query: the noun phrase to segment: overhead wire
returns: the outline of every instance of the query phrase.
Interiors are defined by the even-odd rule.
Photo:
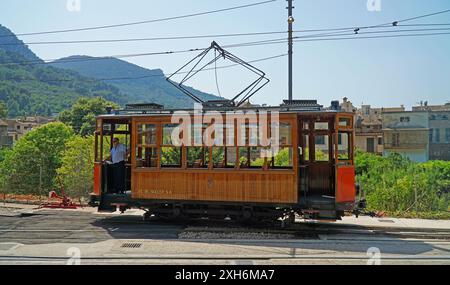
[[[349,40],[354,38],[333,38],[337,36],[343,36],[350,35],[343,32],[346,30],[350,31],[350,28],[339,28],[335,29],[328,29],[329,31],[336,30],[336,33],[324,33],[300,36],[294,37],[294,42],[305,41],[327,40],[322,37],[334,37],[328,40]],[[57,61],[60,63],[99,60],[104,60],[105,57],[88,57],[90,58],[64,59],[60,59],[34,60],[14,62],[1,62],[0,65],[17,64],[44,64],[48,62]],[[157,55],[164,55],[205,50],[207,48],[196,48],[192,49],[146,53],[136,54],[114,55],[106,56],[107,58],[123,58],[144,56]],[[234,44],[224,45],[225,48],[230,48],[271,44],[283,43],[288,40],[284,38],[273,39]],[[413,20],[450,12],[450,9],[437,12],[418,16],[401,20],[395,21],[388,25],[392,26],[399,27],[397,24]],[[370,29],[378,27],[385,27],[389,24],[381,24],[377,25],[367,26],[362,26],[359,28],[353,29],[353,32],[358,31],[357,34],[370,33],[404,32],[409,30],[385,31],[360,32],[361,29]],[[401,37],[410,36],[418,36],[422,35],[426,36],[428,34],[418,34],[414,35],[401,35]],[[305,38],[318,38],[315,40],[299,40]],[[434,33],[430,35],[442,35],[447,33]],[[276,1],[274,0],[270,1],[258,2],[259,3],[266,3]],[[327,29],[317,29],[313,31],[324,31]],[[428,29],[428,31],[435,30],[446,30],[444,29]],[[280,33],[278,32],[268,32],[271,33]],[[358,37],[361,38],[370,38],[368,37]],[[383,35],[376,38],[384,37]],[[426,29],[421,30],[426,32]],[[255,4],[248,4],[250,5],[256,5]],[[432,25],[438,25],[437,23]],[[418,29],[414,31],[420,31]]]
[[[97,26],[80,28],[68,29],[34,32],[17,34],[16,36],[30,36],[35,35],[54,34],[75,32],[96,30],[123,27],[132,26],[151,23],[168,21],[173,20],[195,17],[205,15],[218,13],[252,7],[263,5],[278,1],[279,0],[266,0],[268,1],[263,1],[242,5],[202,12],[195,13],[156,19],[141,21],[117,24]],[[2,35],[1,37],[7,37],[12,35]]]
[[[173,73],[168,74],[156,74],[139,76],[131,77],[118,77],[96,78],[82,78],[89,81],[89,80],[94,82],[99,81],[107,81],[130,80],[135,80],[156,77],[167,77],[173,75]],[[287,56],[287,54],[281,54],[273,56],[266,57],[254,60],[248,61],[248,63],[253,63],[265,61],[274,59]],[[36,78],[19,78],[15,77],[5,78],[0,76],[0,80],[29,81],[36,80]],[[207,68],[198,71],[207,71],[217,69],[224,69],[234,67],[240,64],[230,64],[232,65],[219,66],[212,68]],[[43,80],[41,81],[49,83],[52,82],[66,82],[75,81],[72,79],[57,79],[53,80]],[[186,72],[178,72],[181,73],[188,73]]]
[[[261,35],[287,33],[287,31],[278,31],[274,32],[266,32],[227,34],[211,35],[178,36],[170,37],[164,37],[120,39],[83,40],[61,41],[44,41],[24,43],[29,45],[46,44],[64,44],[95,43],[118,42],[141,41],[166,40],[189,39],[213,37],[253,36],[256,35]],[[0,37],[25,36],[30,35],[36,35],[52,33],[58,33],[78,31],[83,31],[99,29],[111,28],[148,23],[171,20],[182,18],[190,17],[239,9],[266,4],[277,1],[278,0],[270,0],[244,5],[204,12],[172,17],[136,22],[83,28],[41,32],[25,33],[13,35],[0,35]],[[401,23],[414,20],[450,12],[450,9],[432,13],[381,24],[369,26],[358,26],[342,28],[313,29],[307,30],[301,30],[293,31],[294,33],[315,32],[319,32],[324,31],[328,32],[335,31],[350,31],[348,30],[359,31],[365,29],[370,29],[391,26],[397,26]],[[3,45],[13,45],[20,44],[22,43],[4,43]],[[450,25],[450,24],[429,24],[432,25]],[[317,36],[322,35],[328,35],[329,33],[317,34]]]
[[[175,40],[197,39],[208,38],[234,37],[251,36],[257,36],[279,34],[287,34],[287,31],[269,31],[265,32],[234,33],[226,34],[220,34],[198,35],[182,36],[160,37],[136,38],[101,39],[93,40],[78,40],[56,41],[19,42],[4,43],[0,43],[0,46],[29,45],[42,45],[65,44],[77,44],[100,43],[130,42],[152,41]],[[355,28],[334,28],[330,29],[322,29],[300,30],[296,30],[292,33],[318,32],[319,31],[337,31],[337,33],[341,32],[350,31],[354,31]],[[384,26],[387,28],[405,27],[438,26],[450,26],[450,23],[442,23],[440,24],[420,24],[410,25]],[[333,33],[325,33],[323,34],[310,35],[313,36],[329,35]],[[375,27],[369,27],[367,29],[372,29]]]
[[[0,62],[0,66],[5,65],[17,65],[26,64],[35,65],[51,63],[57,64],[60,63],[83,62],[90,61],[99,61],[114,58],[121,59],[126,58],[161,55],[166,55],[202,51],[207,48],[193,48],[191,49],[144,53],[128,54],[110,55],[98,57],[74,58],[56,59],[34,60],[12,61]],[[347,40],[360,38],[363,39],[369,37],[360,37],[357,35],[368,34],[391,33],[411,32],[412,31],[416,32],[429,31],[441,31],[450,30],[450,28],[441,28],[439,29],[425,29],[386,31],[375,31],[361,32],[356,35],[353,33],[343,33],[328,35],[309,35],[293,37],[294,42],[301,42],[329,40]],[[277,38],[273,39],[265,40],[223,45],[222,48],[232,48],[256,46],[285,43],[289,40],[286,38]],[[414,36],[445,35],[448,33],[415,33],[417,34],[399,35],[397,37]],[[371,38],[391,38],[396,36],[379,36]],[[352,36],[354,37],[336,38],[340,36]]]

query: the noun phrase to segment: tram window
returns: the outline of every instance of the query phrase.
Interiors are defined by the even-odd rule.
[[[199,146],[203,145],[203,135],[205,128],[209,125],[205,124],[193,124],[191,128],[191,137],[193,141],[192,141],[195,146]]]
[[[102,155],[103,159],[109,157],[111,148],[111,138],[108,136],[103,136],[103,153]]]
[[[292,142],[291,125],[290,123],[286,123],[282,122],[278,124],[274,124],[276,125],[270,128],[274,128],[275,129],[271,131],[278,131],[279,135],[279,145],[291,145]],[[274,137],[277,135],[273,134],[272,133],[272,137]]]
[[[225,166],[228,168],[233,168],[236,166],[236,162],[237,148],[235,147],[227,147],[226,150],[226,161]]]
[[[213,167],[216,168],[234,168],[236,163],[236,148],[234,147],[213,147],[212,150],[212,155]]]
[[[249,168],[249,163],[250,157],[249,148],[245,147],[240,147],[239,150],[239,162],[240,168]]]
[[[350,137],[349,133],[341,132],[338,134],[340,138],[341,138],[340,143],[338,146],[338,159],[341,160],[349,160],[350,158]]]
[[[163,145],[172,145],[178,143],[180,143],[172,140],[172,133],[178,125],[179,124],[165,124],[163,127]]]
[[[107,133],[111,131],[112,129],[112,125],[108,123],[104,123],[103,126],[103,130],[105,134],[105,132]]]
[[[246,145],[249,146],[257,146],[258,144],[258,124],[254,123],[249,123],[251,124],[246,123],[248,124],[241,124],[239,130],[238,144],[242,146]]]
[[[263,148],[259,147],[240,147],[239,150],[239,158],[240,168],[262,168],[264,164],[264,157],[261,155],[262,153]]]
[[[269,168],[274,169],[291,169],[293,165],[293,152],[292,147],[282,147],[277,150],[279,151],[274,151],[271,156],[267,158]]]
[[[141,168],[147,168],[156,167],[157,165],[157,148],[153,147],[137,147],[136,152],[136,167]]]
[[[214,128],[213,135],[209,137],[211,137],[214,146],[224,146],[224,127],[226,127],[222,124],[217,124],[219,123],[215,124],[214,123]],[[204,142],[208,145],[209,142],[208,141]],[[204,134],[204,136],[209,136],[205,134]],[[208,140],[211,138],[207,137]]]
[[[234,147],[225,147],[219,146],[221,147],[213,147],[212,151],[212,155],[213,167],[216,168],[234,168],[236,165],[236,148]]]
[[[303,160],[305,161],[309,161],[310,148],[309,143],[309,135],[303,135],[303,147],[302,152]]]
[[[257,146],[258,144],[258,124],[254,123],[248,125],[248,136],[249,136],[248,140],[248,144],[251,146]]]
[[[225,155],[225,147],[213,147],[212,150],[212,157],[213,167],[216,168],[225,168],[226,164]]]
[[[315,161],[329,161],[329,136],[327,135],[316,135],[315,138]]]
[[[235,140],[234,125],[232,124],[226,124],[225,126],[226,136],[226,140],[225,142],[227,146],[234,146],[235,144]]]
[[[161,167],[181,167],[181,147],[162,147],[161,150]]]
[[[315,122],[314,125],[314,129],[317,130],[328,130],[329,128],[329,123],[327,122]]]
[[[156,125],[154,124],[139,124],[138,127],[138,134],[137,143],[140,145],[144,144],[149,145],[155,145],[156,143]]]
[[[326,142],[326,137],[328,136],[322,135],[316,135],[315,138],[315,144],[318,145],[324,145],[326,144],[325,140]]]
[[[187,150],[187,167],[192,168],[208,168],[209,162],[209,148],[207,147],[188,147]]]
[[[118,131],[128,131],[128,129],[129,125],[127,124],[115,124],[114,127],[115,130]]]

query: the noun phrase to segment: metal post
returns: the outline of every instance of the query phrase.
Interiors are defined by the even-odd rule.
[[[41,200],[42,192],[42,183],[43,167],[43,163],[44,157],[41,153],[40,169],[39,174],[39,201]]]
[[[293,27],[294,19],[292,13],[293,15],[293,0],[287,0],[288,4],[288,8],[287,6],[288,12],[288,99],[291,100],[293,99],[293,67],[292,69],[293,62],[292,64],[293,58]]]

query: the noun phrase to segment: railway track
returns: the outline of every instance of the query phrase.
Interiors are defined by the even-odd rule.
[[[199,233],[203,232],[210,233],[224,234],[232,232],[235,233],[257,233],[285,235],[290,235],[300,239],[311,238],[323,236],[333,236],[342,235],[360,237],[372,237],[426,239],[450,240],[450,229],[415,228],[405,227],[371,226],[360,226],[345,224],[341,224],[300,222],[296,222],[285,228],[280,227],[279,223],[270,225],[263,224],[250,226],[237,222],[232,221],[210,220],[195,220],[186,222],[185,232]],[[164,220],[163,223],[171,223]]]
[[[278,229],[263,227],[258,228],[238,227],[234,225],[227,227],[210,224],[204,225],[187,226],[185,229],[179,229],[180,234],[189,238],[182,237],[181,239],[202,239],[206,236],[211,239],[231,239],[252,236],[257,240],[266,237],[273,240],[273,236],[283,239],[331,239],[335,240],[352,238],[363,239],[400,239],[445,240],[450,240],[450,230],[438,229],[414,229],[369,227],[365,228],[347,227],[326,227],[322,226],[313,228],[305,227],[301,224],[288,229]],[[72,242],[81,241],[98,241],[106,238],[111,234],[123,238],[145,238],[149,239],[166,238],[175,239],[179,236],[173,229],[166,225],[162,227],[158,225],[159,229],[151,231],[152,226],[150,225],[144,228],[136,228],[132,225],[127,224],[124,228],[118,225],[118,227],[107,229],[62,229],[47,228],[37,229],[0,229],[0,241],[5,240],[43,240],[50,241],[54,239],[61,239]],[[174,225],[176,228],[180,225]]]
[[[46,243],[66,241],[71,242],[94,242],[109,239],[198,239],[239,239],[239,238],[260,240],[267,239],[318,240],[318,239],[349,240],[353,238],[361,240],[380,239],[411,239],[450,241],[450,229],[409,228],[388,226],[358,226],[354,225],[297,221],[288,228],[281,228],[279,224],[256,224],[250,225],[233,221],[200,219],[196,220],[171,220],[153,219],[149,221],[143,221],[141,217],[136,215],[105,216],[87,213],[64,212],[64,220],[60,221],[59,212],[51,211],[38,211],[34,215],[23,218],[3,218],[5,223],[0,226],[0,242],[17,241],[40,243]]]
[[[279,230],[269,229],[247,229],[239,228],[227,229],[203,228],[200,227],[196,228],[188,228],[184,231],[194,235],[203,233],[206,234],[214,233],[219,238],[224,235],[232,233],[233,234],[256,234],[258,233],[268,235],[287,235],[293,238],[305,239],[312,238],[314,239],[327,238],[335,240],[337,239],[360,238],[370,239],[371,238],[396,238],[411,239],[434,240],[450,240],[450,231],[445,232],[439,231],[436,232],[431,230],[427,231],[394,230],[366,229],[347,229],[343,230],[339,229],[304,229],[300,230],[290,229]]]

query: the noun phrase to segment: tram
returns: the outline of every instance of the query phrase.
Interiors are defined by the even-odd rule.
[[[99,211],[115,211],[117,206],[122,212],[132,207],[146,210],[144,217],[178,218],[183,217],[195,218],[206,217],[252,220],[294,220],[296,215],[317,219],[338,219],[347,212],[354,211],[359,204],[355,183],[353,113],[341,112],[338,100],[325,108],[314,100],[284,100],[280,106],[253,106],[248,99],[269,82],[264,72],[223,49],[214,41],[210,46],[166,79],[195,102],[193,109],[168,109],[156,103],[127,105],[124,110],[108,110],[106,114],[97,117],[95,136],[94,192],[91,199],[99,201]],[[184,84],[208,66],[216,67],[215,62],[222,59],[230,61],[256,76],[254,81],[231,99],[204,101]],[[113,138],[119,138],[128,149],[123,177],[118,178],[109,162],[104,159],[109,156]],[[124,193],[118,193],[116,184],[125,185]],[[172,80],[178,74],[183,76],[178,80]]]
[[[336,220],[358,207],[358,195],[355,185],[353,114],[341,111],[336,100],[326,109],[313,100],[287,100],[279,106],[267,107],[244,105],[237,107],[214,104],[201,110],[189,109],[168,109],[156,104],[140,104],[128,105],[122,110],[108,110],[107,114],[98,116],[96,120],[95,144],[94,189],[91,199],[99,202],[99,211],[115,211],[117,207],[122,211],[132,208],[146,209],[146,217],[210,217],[242,220],[292,218],[297,214],[307,218]],[[109,154],[112,140],[117,137],[130,150],[126,160],[125,183],[127,191],[123,194],[116,193],[110,162],[104,160]]]

